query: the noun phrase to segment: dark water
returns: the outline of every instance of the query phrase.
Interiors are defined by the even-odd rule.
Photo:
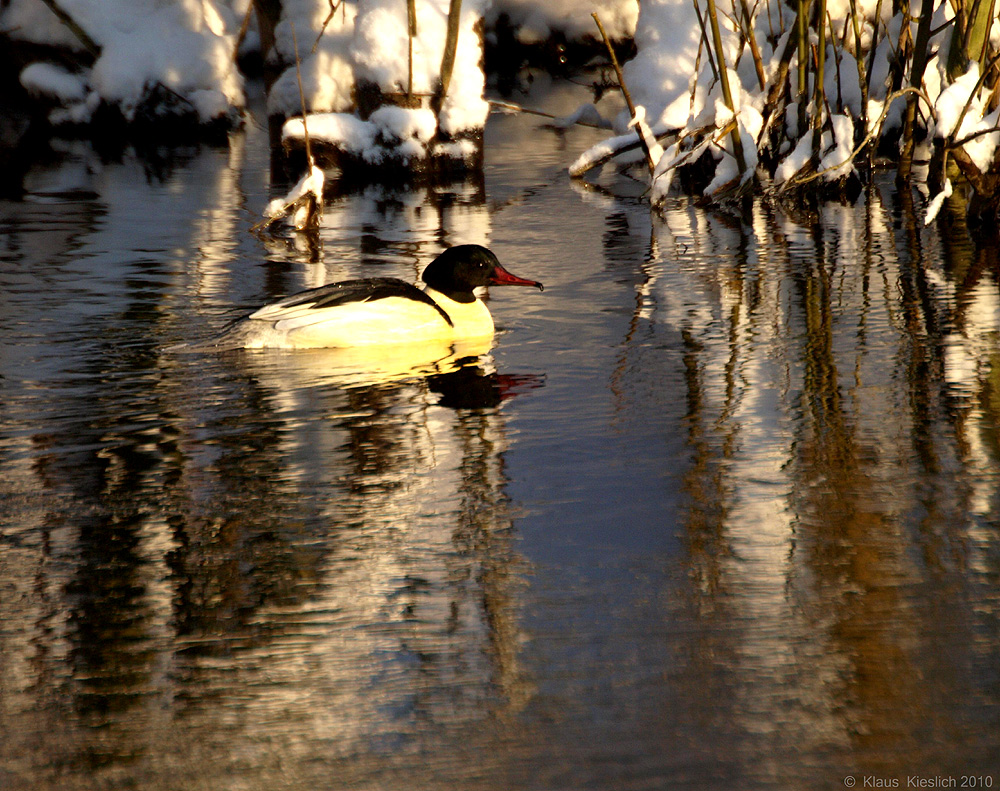
[[[608,173],[589,186],[569,183],[564,167],[601,133],[542,129],[538,117],[494,115],[488,126],[486,184],[412,191],[374,189],[330,201],[318,244],[284,237],[264,242],[248,233],[268,197],[266,137],[253,126],[226,150],[201,148],[107,162],[77,143],[27,173],[24,198],[0,203],[0,789],[825,789],[936,779],[969,787],[1000,786],[1000,302],[996,245],[977,250],[954,222],[928,226],[887,180],[853,206],[826,204],[815,212],[756,204],[746,216],[704,210],[681,198],[653,219],[628,180]],[[496,347],[474,361],[449,360],[371,370],[331,353],[175,354],[165,348],[209,335],[246,306],[331,279],[378,274],[413,278],[443,244],[487,241],[513,272],[545,281],[546,291],[495,289]],[[562,113],[586,95],[538,83],[529,102]]]

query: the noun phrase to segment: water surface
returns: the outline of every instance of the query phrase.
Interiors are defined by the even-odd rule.
[[[637,185],[611,172],[572,184],[564,168],[602,132],[544,129],[536,116],[494,115],[488,124],[485,181],[428,189],[372,189],[330,199],[318,240],[250,234],[270,193],[265,135],[252,125],[225,149],[196,148],[103,160],[87,145],[61,142],[56,156],[29,169],[20,198],[0,202],[0,789],[480,789],[843,788],[845,778],[985,778],[1000,784],[1000,506],[998,248],[973,246],[958,222],[921,225],[920,203],[880,182],[854,205],[826,204],[813,211],[755,203],[744,213],[707,210],[682,197],[652,218]],[[494,288],[495,345],[474,355],[373,372],[328,352],[175,353],[170,346],[207,337],[253,304],[331,280],[377,274],[413,279],[444,244],[487,242],[513,272],[545,282],[546,291]],[[526,102],[560,114],[587,97],[581,89],[538,80]]]

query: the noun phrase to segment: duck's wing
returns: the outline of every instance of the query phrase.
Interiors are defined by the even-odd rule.
[[[275,322],[292,321],[296,323],[309,324],[311,319],[322,320],[323,311],[352,303],[363,303],[396,297],[424,304],[436,310],[448,325],[454,326],[450,317],[431,297],[419,288],[398,278],[377,277],[371,278],[342,281],[303,291],[261,308],[249,315],[248,319]]]

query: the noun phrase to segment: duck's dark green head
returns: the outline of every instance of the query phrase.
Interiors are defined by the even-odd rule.
[[[422,279],[427,285],[459,302],[470,302],[475,299],[474,288],[492,285],[514,285],[533,286],[543,290],[543,285],[539,282],[518,277],[510,273],[502,267],[494,253],[485,247],[478,245],[470,244],[451,247],[442,252],[422,273]]]

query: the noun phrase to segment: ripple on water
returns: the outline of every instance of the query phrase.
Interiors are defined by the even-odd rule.
[[[885,777],[996,771],[997,737],[997,423],[994,367],[998,320],[995,251],[980,251],[936,226],[919,229],[886,180],[855,206],[824,206],[808,221],[757,202],[740,217],[674,198],[658,218],[610,171],[574,185],[564,173],[568,156],[601,135],[580,129],[556,133],[521,115],[490,118],[485,183],[406,189],[376,188],[330,199],[317,243],[293,235],[256,239],[247,230],[266,201],[267,147],[259,129],[230,151],[195,149],[155,167],[130,155],[98,167],[86,147],[30,172],[27,200],[0,202],[0,503],[0,764],[46,788],[353,787],[472,788],[826,787],[857,771]],[[443,243],[487,242],[515,272],[545,282],[545,293],[495,288],[489,299],[499,330],[492,350],[377,373],[332,354],[168,352],[171,345],[205,339],[243,309],[324,281],[376,274],[414,279]]]

